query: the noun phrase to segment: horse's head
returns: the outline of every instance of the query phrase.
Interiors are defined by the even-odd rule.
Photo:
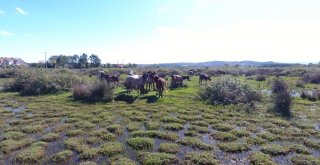
[[[153,79],[155,81],[159,80],[161,78],[157,75],[155,75]]]

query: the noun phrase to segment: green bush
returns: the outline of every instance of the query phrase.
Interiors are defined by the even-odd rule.
[[[199,92],[199,95],[202,100],[206,101],[210,104],[216,105],[219,104],[227,105],[232,104],[238,104],[242,103],[247,104],[253,103],[255,101],[260,101],[262,97],[261,98],[261,94],[251,88],[248,84],[242,83],[239,81],[234,79],[228,78],[222,78],[208,85],[201,88]]]
[[[258,75],[257,77],[256,75],[256,81],[265,81],[266,80],[266,76],[262,75]]]
[[[57,70],[35,69],[29,69],[23,68],[25,69],[21,69],[17,70],[17,75],[14,81],[9,84],[5,85],[7,91],[11,91],[20,92],[20,94],[25,95],[35,95],[55,93],[66,91],[68,91],[72,88],[74,84],[81,82],[81,80],[79,76],[78,76],[74,73],[67,70],[61,69]]]
[[[306,99],[308,99],[310,101],[317,101],[320,97],[320,92],[317,90],[303,90],[301,94],[301,98]]]
[[[292,100],[286,84],[285,81],[284,81],[280,79],[274,79],[272,83],[273,102],[274,106],[273,105],[273,109],[276,113],[280,113],[282,115],[286,117],[290,117],[291,115],[291,106]]]
[[[16,76],[16,69],[0,69],[0,78],[12,78]]]

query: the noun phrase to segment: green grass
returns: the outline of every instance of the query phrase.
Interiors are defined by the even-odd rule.
[[[279,139],[279,137],[275,135],[268,132],[263,132],[265,133],[261,133],[257,134],[257,136],[263,139],[270,141],[274,141],[278,139]]]
[[[146,165],[159,165],[174,164],[178,163],[179,160],[177,159],[175,155],[165,153],[149,152],[144,152],[139,154],[138,158],[141,163],[141,164]]]
[[[164,143],[160,144],[160,146],[159,151],[162,152],[168,153],[171,154],[175,154],[179,152],[180,148],[178,144],[172,143]]]
[[[82,152],[88,149],[88,146],[84,143],[84,139],[80,138],[79,138],[71,137],[73,138],[69,138],[64,141],[64,144],[67,149],[73,150],[78,152]]]
[[[50,161],[58,164],[64,162],[68,160],[72,157],[73,153],[71,150],[63,150],[65,151],[61,151],[55,154],[50,157]]]
[[[39,161],[44,157],[45,157],[45,148],[41,146],[32,146],[18,153],[16,157],[16,161],[19,163],[24,164],[28,164],[35,163],[35,164]]]
[[[122,143],[114,142],[109,142],[104,144],[100,147],[99,151],[101,154],[109,156],[114,156],[120,154],[124,152],[124,148]]]
[[[178,143],[181,143],[179,144],[190,146],[197,149],[204,150],[211,150],[212,148],[212,146],[203,142],[200,140],[196,138],[192,137],[186,137]]]
[[[135,137],[146,137],[157,138],[166,140],[175,141],[179,139],[179,135],[175,133],[165,132],[152,130],[150,131],[136,131],[132,133],[132,136]]]
[[[245,143],[229,142],[227,143],[222,143],[218,144],[218,147],[223,151],[232,153],[236,153],[250,150],[249,146]]]
[[[261,145],[266,143],[267,141],[266,140],[259,137],[247,137],[249,138],[245,138],[246,143],[250,145]]]
[[[0,142],[0,149],[1,149],[3,153],[9,153],[13,151],[21,149],[32,144],[33,140],[29,138],[25,138],[27,139],[19,140],[20,141],[12,140],[5,140]]]
[[[290,152],[290,148],[286,146],[282,146],[273,144],[269,145],[267,145],[262,148],[261,151],[266,154],[273,156],[286,155]]]
[[[69,92],[52,95],[30,96],[21,96],[17,93],[0,93],[0,135],[2,139],[0,143],[0,165],[15,160],[15,155],[25,151],[22,161],[15,164],[22,164],[23,159],[27,159],[26,154],[44,148],[51,152],[45,152],[37,162],[32,164],[69,164],[76,160],[79,165],[87,160],[92,160],[86,164],[96,164],[100,156],[107,158],[109,164],[217,164],[217,155],[213,155],[218,150],[220,163],[230,162],[231,157],[237,157],[238,153],[245,157],[243,164],[272,164],[269,159],[275,155],[290,155],[280,157],[286,162],[291,161],[297,163],[315,164],[316,158],[314,151],[320,148],[319,138],[320,134],[315,128],[315,124],[319,123],[320,113],[320,101],[312,102],[298,98],[293,98],[292,118],[288,120],[267,111],[271,100],[270,95],[264,94],[262,102],[256,103],[254,109],[246,109],[241,105],[226,106],[216,105],[208,105],[197,98],[198,87],[198,76],[194,76],[190,82],[186,82],[188,87],[179,88],[172,90],[168,89],[163,98],[154,100],[155,90],[143,96],[139,96],[136,91],[126,96],[136,98],[131,104],[121,101],[116,101],[108,103],[99,103],[91,104],[74,101]],[[234,77],[259,89],[270,89],[268,82],[274,78],[270,75],[265,82],[257,82],[253,80],[247,80],[244,76]],[[15,114],[9,111],[4,110],[4,105],[22,106],[28,107],[25,111]],[[282,77],[288,82],[290,90],[302,90],[294,86],[298,77]],[[306,89],[320,89],[320,85],[306,83]],[[117,94],[126,90],[119,86],[115,90]],[[179,151],[188,147],[188,153]],[[183,160],[177,160],[177,152]],[[152,142],[148,141],[140,139],[151,139]],[[131,147],[128,141],[132,142]],[[125,151],[126,147],[130,151]]]
[[[36,133],[42,131],[44,127],[41,125],[31,125],[33,126],[28,126],[22,127],[22,131],[25,133],[30,133],[28,134],[32,133]]]
[[[184,129],[183,128],[183,125],[178,123],[166,123],[168,124],[164,124],[163,127],[164,129],[169,130],[175,131],[180,130]]]
[[[303,155],[297,154],[298,155],[294,155],[291,159],[292,163],[298,165],[315,165],[320,164],[320,159],[312,156],[307,155]]]
[[[96,158],[98,155],[99,149],[97,148],[88,148],[86,149],[80,154],[79,159],[86,160],[90,160]]]
[[[106,129],[112,133],[119,135],[121,135],[123,132],[123,127],[121,125],[117,124],[112,124],[114,125],[111,125]]]
[[[216,160],[216,157],[210,152],[189,152],[188,154],[187,152],[186,159],[189,162],[186,164],[190,164],[205,165],[216,165],[220,164],[218,160]]]
[[[211,126],[213,127],[213,128],[219,131],[222,131],[227,132],[232,130],[234,128],[230,125],[226,124],[216,124]]]
[[[212,137],[216,139],[217,140],[225,142],[229,142],[237,140],[237,137],[233,134],[225,132],[214,132],[216,133],[212,134]]]
[[[191,125],[188,129],[188,130],[193,131],[195,131],[199,133],[209,133],[209,131],[208,127],[199,126]]]
[[[255,165],[276,165],[276,163],[272,160],[270,156],[265,154],[261,152],[253,152],[250,156],[249,158],[250,164]]]
[[[132,138],[127,141],[128,145],[133,148],[137,150],[142,150],[151,149],[153,147],[154,143],[154,139],[150,138],[140,137],[135,137],[137,138]]]
[[[85,133],[85,131],[81,129],[77,129],[75,130],[70,130],[66,131],[66,136],[73,137],[78,136]]]
[[[158,130],[160,127],[160,123],[158,122],[150,122],[146,123],[146,128],[149,130]]]
[[[249,132],[245,130],[242,129],[238,130],[233,130],[229,132],[231,133],[238,137],[246,137],[250,136],[250,132]]]
[[[43,135],[41,139],[43,141],[47,142],[51,142],[55,141],[60,138],[60,135],[55,133],[50,133]]]
[[[136,165],[136,163],[132,160],[128,158],[122,157],[115,157],[117,158],[113,158],[110,163],[110,165]]]
[[[306,147],[300,144],[296,144],[291,146],[290,147],[290,151],[292,151],[298,154],[304,154],[308,155],[311,154],[310,150]]]
[[[19,140],[23,139],[26,135],[25,133],[19,132],[6,132],[5,134],[4,132],[3,139],[6,140]]]
[[[141,123],[133,122],[134,123],[129,123],[126,128],[128,128],[126,129],[130,132],[137,131],[140,129]]]

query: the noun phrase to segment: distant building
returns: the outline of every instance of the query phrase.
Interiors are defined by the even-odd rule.
[[[7,57],[0,57],[0,65],[26,65],[26,61],[25,63],[22,59],[19,58]]]

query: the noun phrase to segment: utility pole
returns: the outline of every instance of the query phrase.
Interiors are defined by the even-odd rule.
[[[46,53],[48,52],[44,52],[45,54],[45,67],[47,70],[47,60]]]

